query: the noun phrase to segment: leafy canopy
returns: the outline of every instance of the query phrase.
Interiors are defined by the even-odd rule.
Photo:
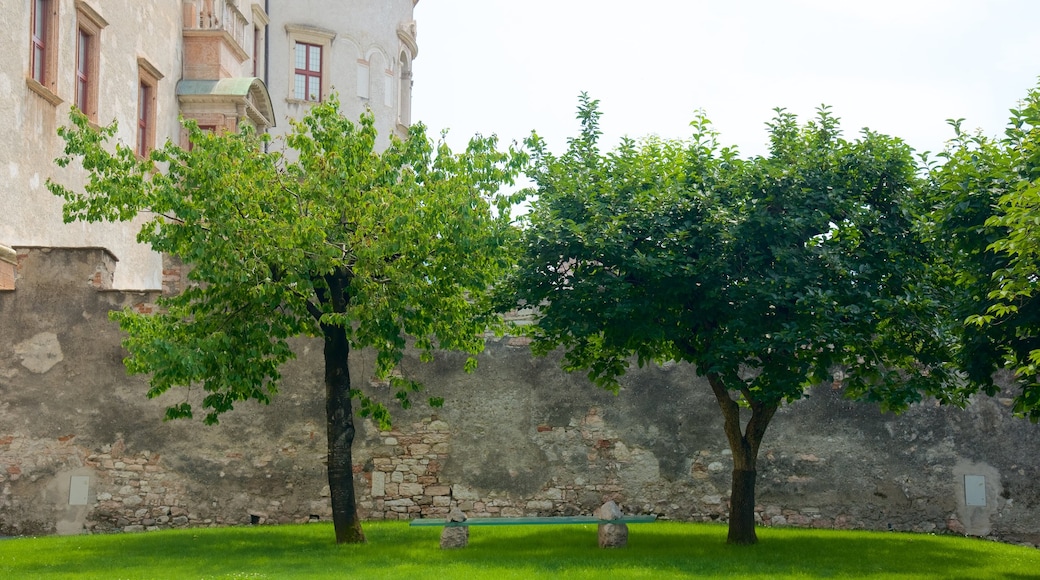
[[[434,347],[479,353],[485,330],[499,323],[487,313],[487,290],[511,263],[505,249],[515,235],[508,212],[512,199],[498,192],[502,183],[511,183],[526,159],[522,152],[499,152],[495,137],[474,137],[463,153],[453,153],[444,142],[432,143],[419,123],[381,153],[374,152],[376,132],[371,114],[364,114],[357,125],[341,116],[334,96],[295,123],[282,148],[265,134],[207,134],[188,121],[192,147],[185,149],[169,143],[143,160],[122,144],[109,145],[116,125],[94,130],[83,115],[73,113],[72,126],[59,131],[66,144],[62,167],[79,157],[90,178],[82,193],[51,182],[48,187],[65,200],[65,221],[129,220],[140,214],[146,217],[137,240],[190,264],[189,286],[182,294],[160,298],[161,312],[145,316],[130,310],[112,313],[126,333],[127,367],[131,373],[151,373],[149,395],[155,397],[178,385],[204,390],[205,422],[212,423],[237,402],[251,399],[266,403],[277,390],[280,364],[293,357],[290,337],[322,335],[322,328],[343,328],[352,347],[373,347],[377,353],[376,374],[386,379],[401,359],[407,336],[428,360]],[[354,390],[363,415],[372,415],[385,425],[389,418],[385,404]],[[397,399],[406,406],[419,384],[393,376]],[[167,410],[167,418],[190,417],[194,410],[188,398]]]
[[[1034,87],[1017,108],[1013,110],[1003,138],[990,138],[980,134],[961,131],[962,120],[949,120],[956,134],[941,157],[945,162],[931,169],[931,190],[935,208],[930,217],[932,242],[943,249],[942,275],[950,291],[949,303],[956,319],[966,323],[959,329],[957,362],[974,381],[982,383],[991,395],[999,389],[993,384],[993,372],[1004,367],[1014,372],[1020,391],[1015,395],[1014,411],[1028,416],[1033,422],[1040,420],[1040,301],[1036,295],[1040,265],[1040,89]]]
[[[533,333],[537,350],[565,347],[565,367],[586,370],[597,384],[614,389],[633,355],[640,365],[653,360],[683,360],[740,395],[746,405],[772,407],[801,397],[806,387],[840,374],[848,395],[879,402],[885,408],[900,410],[929,393],[945,402],[963,403],[970,392],[959,386],[950,370],[940,302],[923,273],[931,257],[914,224],[919,208],[917,168],[910,148],[898,139],[864,130],[855,141],[842,138],[837,120],[825,106],[805,125],[781,108],[769,123],[770,154],[742,160],[735,149],[721,147],[707,118],[697,117],[690,140],[624,139],[614,151],[600,152],[598,102],[582,95],[578,115],[582,128],[563,154],[556,157],[536,135],[530,141],[537,193],[523,241],[523,253],[501,308],[515,300],[538,307],[542,317]]]

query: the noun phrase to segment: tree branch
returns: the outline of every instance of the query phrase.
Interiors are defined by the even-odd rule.
[[[708,373],[707,378],[719,405],[724,419],[724,428],[733,456],[735,469],[742,469],[746,462],[747,447],[740,426],[740,409],[738,403],[732,399],[721,377],[716,373]]]

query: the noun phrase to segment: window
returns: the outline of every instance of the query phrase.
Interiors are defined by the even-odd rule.
[[[261,32],[260,28],[254,26],[253,31],[253,43],[252,66],[252,77],[259,77],[259,57],[261,42]]]
[[[369,62],[359,59],[357,65],[357,74],[356,93],[357,97],[368,100],[370,91],[370,73]]]
[[[100,39],[100,32],[108,23],[84,2],[77,2],[77,26],[75,84],[75,99],[74,104],[93,122],[97,122],[98,96],[98,82]]]
[[[412,78],[412,62],[419,51],[416,42],[416,24],[414,20],[399,25],[397,35],[402,44],[402,49],[399,54],[398,62],[399,74],[399,81],[397,93],[397,114],[398,130],[406,131],[407,126],[411,124]]]
[[[291,24],[286,24],[285,29],[289,36],[289,56],[291,65],[289,69],[289,88],[287,100],[292,103],[320,102],[326,97],[330,84],[326,73],[330,69],[331,47],[337,33],[315,27]]]
[[[261,4],[254,2],[252,6],[253,40],[253,76],[261,78],[266,82],[268,81],[266,73],[267,64],[266,45],[267,40],[266,36],[269,19]]]
[[[305,43],[297,43],[295,47],[295,62],[294,97],[299,100],[312,101],[320,101],[322,96],[321,67],[322,47]]]
[[[404,126],[411,125],[411,104],[412,74],[411,63],[406,53],[402,52],[399,59],[400,77],[400,87],[398,93],[398,123]]]
[[[91,71],[89,65],[89,52],[92,47],[91,36],[81,28],[78,32],[77,41],[76,89],[76,98],[75,103],[78,108],[84,112],[88,110],[88,101],[89,87],[91,83]]]
[[[154,133],[154,87],[141,80],[139,85],[138,104],[138,118],[137,151],[138,155],[143,157],[148,155],[154,145],[154,141],[151,137]]]
[[[30,65],[28,79],[30,87],[53,104],[57,104],[60,100],[56,95],[57,33],[58,23],[57,0],[31,0],[30,47]]]
[[[45,74],[45,66],[48,60],[47,49],[50,43],[48,37],[49,13],[47,0],[34,0],[32,19],[32,55],[31,59],[32,63],[32,78],[44,86],[48,81]]]
[[[146,157],[155,146],[157,110],[157,94],[158,82],[164,77],[158,70],[144,59],[138,59],[139,69],[139,79],[137,129],[137,142],[136,151],[139,156]]]

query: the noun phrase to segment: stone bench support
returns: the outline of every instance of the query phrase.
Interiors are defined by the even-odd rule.
[[[614,548],[627,546],[628,523],[648,523],[656,521],[656,515],[624,516],[617,504],[611,501],[598,508],[593,517],[582,516],[534,517],[510,518],[468,518],[461,510],[455,509],[450,512],[446,520],[432,519],[417,519],[410,522],[411,527],[426,527],[439,526],[443,527],[440,545],[445,549],[466,547],[468,544],[469,528],[473,526],[596,524],[600,548]]]

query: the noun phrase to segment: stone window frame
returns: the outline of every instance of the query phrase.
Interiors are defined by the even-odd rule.
[[[253,47],[252,51],[253,59],[253,76],[259,78],[263,79],[265,83],[269,80],[266,77],[267,58],[266,47],[267,33],[269,22],[269,17],[260,4],[254,3],[251,7],[253,27]]]
[[[49,103],[56,106],[63,101],[57,94],[57,77],[59,14],[59,0],[30,0],[29,37],[29,66],[26,76],[27,86]]]
[[[98,100],[100,76],[100,58],[101,32],[109,23],[84,1],[77,0],[75,5],[77,13],[76,59],[74,90],[74,103],[88,118],[92,123],[97,123],[98,115]],[[84,38],[88,41],[85,54],[82,45]],[[80,93],[85,90],[85,94]],[[86,62],[81,61],[85,58]]]
[[[413,80],[412,75],[412,63],[418,54],[418,46],[416,42],[416,22],[413,20],[398,26],[397,33],[400,44],[398,63],[397,112],[397,128],[405,134],[411,123],[412,97]]]
[[[222,125],[215,122],[214,123],[198,124],[198,128],[202,133],[217,134],[223,134]],[[187,140],[187,151],[193,151],[195,144],[188,137]]]
[[[139,84],[138,82],[137,133],[135,151],[140,158],[146,158],[155,147],[158,97],[158,83],[164,76],[161,72],[144,58],[138,58]]]
[[[312,104],[324,101],[328,97],[330,84],[329,80],[330,60],[332,56],[332,44],[337,34],[333,31],[316,27],[296,24],[286,24],[285,29],[289,39],[288,46],[288,89],[286,97],[287,102],[297,104]],[[295,91],[296,65],[296,47],[298,43],[321,47],[321,58],[319,78],[320,93],[317,100],[297,98]]]

